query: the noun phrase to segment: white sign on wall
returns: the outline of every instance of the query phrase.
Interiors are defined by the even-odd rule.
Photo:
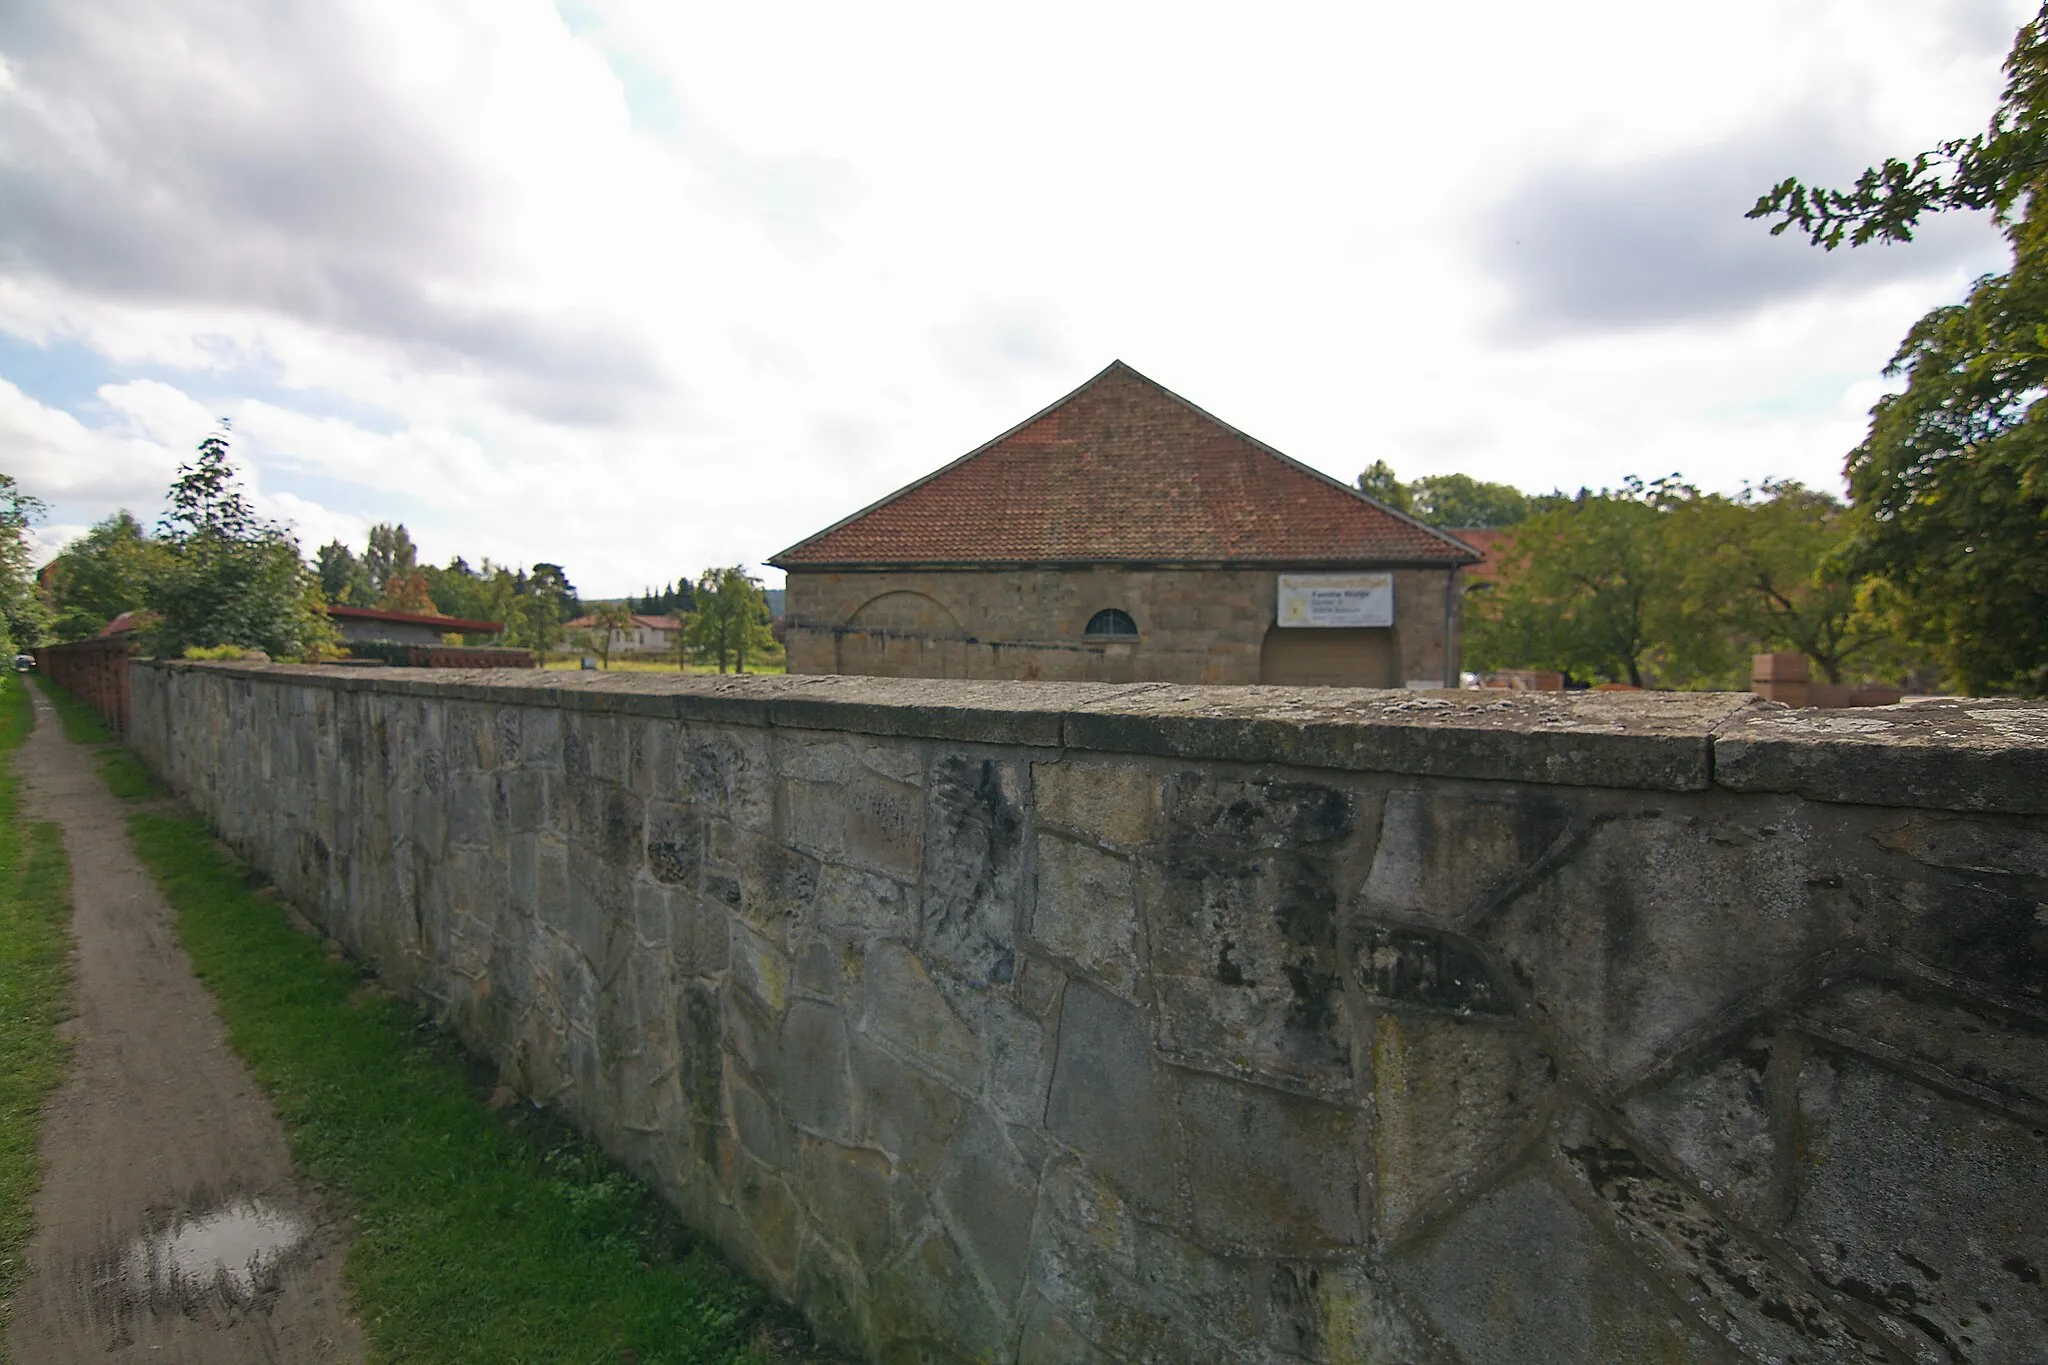
[[[1392,573],[1372,573],[1279,575],[1277,624],[1282,627],[1317,628],[1391,627],[1394,621],[1394,589]]]

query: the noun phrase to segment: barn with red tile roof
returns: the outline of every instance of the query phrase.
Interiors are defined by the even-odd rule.
[[[1117,361],[1056,403],[967,455],[772,557],[789,574],[786,622],[791,672],[955,677],[1325,683],[1371,686],[1456,682],[1460,569],[1477,558],[1471,548],[1279,453]]]

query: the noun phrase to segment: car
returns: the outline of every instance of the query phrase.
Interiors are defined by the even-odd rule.
[[[25,653],[17,653],[14,663],[17,671],[31,671],[35,665],[35,659],[33,655]]]

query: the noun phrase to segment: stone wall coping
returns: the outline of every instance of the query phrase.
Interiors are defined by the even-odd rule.
[[[1956,698],[1844,711],[1795,710],[1742,693],[1509,693],[1487,690],[1408,691],[1141,683],[1012,682],[835,676],[721,675],[331,667],[234,662],[140,661],[137,667],[208,670],[248,679],[326,688],[765,727],[835,731],[992,744],[1450,778],[1665,791],[1787,792],[1826,802],[2018,814],[2048,814],[2048,703]]]

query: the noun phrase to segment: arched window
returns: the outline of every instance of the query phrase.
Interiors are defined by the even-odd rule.
[[[1088,621],[1084,634],[1090,637],[1135,637],[1139,633],[1132,617],[1121,609],[1109,608],[1098,612]]]

